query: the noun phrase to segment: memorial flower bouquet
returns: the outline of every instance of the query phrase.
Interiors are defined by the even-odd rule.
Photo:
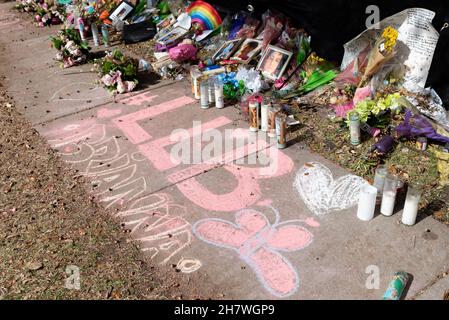
[[[58,3],[52,0],[21,0],[16,4],[15,8],[20,11],[25,12],[35,12],[35,21],[37,26],[41,27],[60,24],[64,19],[64,11],[62,6],[58,5]]]
[[[398,112],[402,110],[403,103],[401,102],[402,96],[398,92],[394,93],[388,94],[384,97],[381,97],[375,100],[367,98],[357,103],[354,110],[358,112],[360,117],[360,122],[366,122],[374,117],[378,120],[375,122],[382,123],[386,122],[383,116],[385,115],[387,111]],[[347,123],[349,123],[349,113],[347,116],[348,118]]]
[[[86,43],[82,41],[80,36],[78,32],[73,28],[66,28],[68,29],[63,29],[58,32],[57,36],[51,37],[50,40],[52,45],[58,52],[56,55],[56,60],[60,61],[63,68],[67,68],[72,66],[81,64],[86,61],[90,51],[90,47]]]
[[[134,90],[138,83],[137,78],[138,62],[137,60],[126,56],[119,50],[115,50],[112,52],[108,52],[104,58],[95,61],[95,66],[98,71],[101,83],[112,93],[126,93]]]
[[[398,35],[398,31],[390,26],[385,28],[368,55],[368,61],[363,77],[359,86],[363,86],[369,79],[371,77],[378,72],[385,63],[392,59],[395,55],[395,50],[397,42]]]

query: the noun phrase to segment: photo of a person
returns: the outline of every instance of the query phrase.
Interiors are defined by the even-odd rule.
[[[188,32],[189,31],[180,27],[177,27],[172,30],[157,40],[157,42],[163,45],[168,45],[173,43],[176,41]]]
[[[261,49],[262,44],[261,41],[256,40],[252,39],[246,39],[242,46],[236,53],[232,58],[236,60],[240,60],[245,62],[246,63],[247,63],[252,60],[255,56]]]
[[[282,75],[287,67],[291,57],[292,53],[279,48],[273,46],[269,46],[266,51],[258,65],[258,70],[262,71],[265,76],[273,80],[279,79]]]
[[[133,6],[129,3],[125,1],[122,1],[119,6],[115,9],[109,17],[109,18],[112,22],[116,22],[116,20],[121,20],[121,21],[125,20],[128,15],[130,14],[133,9]]]
[[[235,39],[237,40],[232,40],[224,43],[217,51],[212,58],[212,59],[216,61],[229,59],[229,58],[241,42],[243,40],[239,39]]]

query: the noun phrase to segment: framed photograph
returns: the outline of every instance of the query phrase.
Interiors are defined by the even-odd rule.
[[[117,20],[119,20],[124,21],[130,14],[133,10],[134,8],[132,4],[126,1],[122,1],[114,11],[109,15],[108,19],[112,21],[115,24]]]
[[[246,64],[248,63],[261,51],[262,47],[262,41],[257,40],[253,39],[246,39],[238,50],[235,52],[231,58],[233,60],[241,61],[241,62]]]
[[[226,60],[230,58],[232,54],[236,51],[241,43],[242,43],[243,39],[233,39],[235,40],[226,41],[216,52],[212,57],[212,60],[216,61],[221,60]]]
[[[175,23],[177,22],[177,21],[176,17],[172,14],[170,14],[170,15],[163,19],[163,20],[156,24],[156,26],[158,29],[159,30],[167,28],[171,26]]]
[[[163,35],[157,39],[157,43],[166,46],[170,45],[174,43],[189,32],[185,29],[178,26],[174,28],[167,33]]]
[[[293,53],[282,49],[275,46],[269,45],[265,51],[257,67],[257,70],[261,71],[264,76],[272,80],[276,80],[280,78],[283,74],[288,66]]]

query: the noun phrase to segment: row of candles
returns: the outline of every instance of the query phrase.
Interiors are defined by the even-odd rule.
[[[92,39],[93,37],[94,46],[97,47],[100,45],[99,34],[97,24],[93,23],[91,25]],[[109,46],[109,35],[108,26],[102,23],[101,28],[102,38],[104,46],[107,47]],[[82,41],[86,41],[85,36],[85,25],[82,18],[78,18],[78,25],[80,36]]]
[[[360,193],[357,216],[360,220],[369,221],[373,219],[375,212],[378,196],[382,196],[380,211],[381,214],[385,216],[393,216],[398,189],[402,187],[403,185],[402,181],[395,175],[388,173],[388,170],[386,166],[382,165],[377,168],[373,185],[367,185],[363,187]],[[401,220],[404,225],[414,225],[416,222],[422,190],[420,184],[409,184],[407,190],[407,194]]]
[[[249,131],[254,132],[262,131],[272,138],[277,138],[277,148],[282,149],[286,148],[287,144],[287,117],[282,111],[282,107],[275,105],[270,97],[263,97],[251,97],[248,102],[249,122]],[[207,109],[214,106],[219,109],[224,108],[223,83],[221,79],[217,76],[202,77],[196,76],[192,76],[192,92],[195,96],[195,98],[200,100],[200,105],[202,109]]]

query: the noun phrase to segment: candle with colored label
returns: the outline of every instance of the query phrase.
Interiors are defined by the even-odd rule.
[[[268,136],[272,138],[276,137],[276,126],[275,121],[277,113],[282,109],[278,106],[270,106],[268,110]]]
[[[276,116],[276,121],[275,119],[276,127],[277,147],[278,149],[282,149],[286,148],[287,144],[286,137],[287,130],[286,125],[286,115],[279,112]]]
[[[360,143],[360,135],[361,137],[360,130],[360,120],[359,113],[355,111],[353,111],[349,113],[349,117],[350,123],[349,122],[350,134],[350,140],[352,145],[359,145]]]
[[[91,26],[92,33],[94,45],[96,47],[100,46],[99,45],[99,33],[97,25],[94,23],[92,23]]]
[[[249,126],[250,126],[249,130],[253,132],[257,132],[259,128],[259,104],[257,100],[255,99],[251,99],[249,102],[249,122],[250,120]]]
[[[83,19],[79,18],[78,20],[78,24],[80,36],[82,41],[85,41],[84,33],[85,29],[85,27]]]
[[[107,47],[109,46],[109,36],[108,27],[106,25],[102,25],[101,30],[102,34],[102,38],[104,46]]]

